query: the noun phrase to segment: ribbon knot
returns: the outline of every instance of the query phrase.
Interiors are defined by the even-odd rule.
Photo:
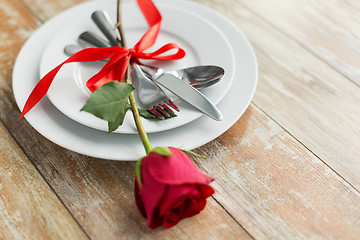
[[[64,64],[74,62],[85,62],[109,59],[105,66],[96,74],[87,81],[86,85],[90,91],[94,91],[108,82],[116,80],[121,81],[131,60],[138,62],[141,59],[166,60],[175,60],[183,58],[186,52],[174,43],[168,43],[157,50],[149,53],[143,52],[153,46],[160,30],[161,20],[161,16],[156,7],[151,0],[136,0],[150,27],[137,44],[132,48],[128,49],[121,47],[95,48],[87,48],[76,53],[45,75],[37,84],[31,93],[27,100],[20,116],[20,119],[38,103],[46,94],[53,80],[58,72]],[[177,50],[175,53],[166,55],[165,53],[174,49]]]
[[[139,59],[138,54],[134,48],[127,49],[129,50],[129,56],[132,58],[130,59],[134,59],[138,60]]]

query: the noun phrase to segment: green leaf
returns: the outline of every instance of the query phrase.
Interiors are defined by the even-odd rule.
[[[122,125],[127,111],[130,109],[130,104],[127,102],[124,107],[124,114],[118,114],[117,117],[116,117],[114,122],[108,122],[108,133],[110,133],[114,131],[121,125]]]
[[[164,147],[156,147],[151,150],[151,151],[156,153],[160,155],[167,156],[171,156],[172,154],[170,150],[168,149],[170,148]]]
[[[140,109],[138,109],[140,116],[146,118],[144,119],[159,120],[157,119],[161,120],[160,119],[146,110]]]
[[[135,171],[136,175],[139,185],[140,189],[142,184],[141,171],[141,166],[142,158],[140,159],[136,162]]]
[[[198,154],[192,151],[183,149],[179,149],[182,151],[188,154],[190,154],[198,157],[207,158],[208,156]]]
[[[117,81],[112,81],[107,83],[95,91],[93,93],[90,97],[85,105],[81,110],[94,114],[96,116],[109,122],[109,132],[115,131],[117,127],[122,124],[125,114],[129,108],[125,105],[128,103],[128,98],[131,93],[134,89],[133,84],[121,83]]]

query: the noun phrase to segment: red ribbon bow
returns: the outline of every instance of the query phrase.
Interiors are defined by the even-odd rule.
[[[85,62],[109,59],[106,65],[96,74],[88,80],[86,85],[92,92],[106,83],[114,80],[121,81],[126,71],[128,65],[131,59],[137,60],[140,59],[167,60],[174,60],[183,58],[186,52],[173,42],[165,45],[156,51],[151,53],[142,52],[153,46],[160,30],[161,20],[161,15],[151,0],[136,0],[149,25],[149,29],[132,49],[128,49],[121,47],[97,48],[88,48],[80,51],[70,57],[52,70],[43,77],[34,88],[26,102],[21,114],[20,119],[38,103],[46,94],[53,80],[58,72],[64,64],[74,62]],[[172,49],[177,49],[176,53],[168,55],[161,55]]]

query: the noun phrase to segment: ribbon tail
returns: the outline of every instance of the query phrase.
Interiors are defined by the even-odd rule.
[[[139,6],[149,25],[150,26],[155,25],[156,23],[161,21],[161,15],[158,10],[154,4],[152,0],[137,0],[138,6]]]
[[[31,93],[26,102],[23,109],[21,114],[19,120],[37,104],[46,94],[53,80],[57,73],[64,64],[65,63],[62,63],[47,74],[40,80]]]
[[[63,65],[67,63],[76,62],[96,61],[111,58],[118,52],[124,54],[128,53],[128,50],[123,48],[117,47],[113,47],[109,48],[90,48],[82,50],[76,53],[45,75],[37,84],[31,93],[27,100],[20,116],[19,120],[37,104],[46,94],[56,75]]]
[[[149,26],[149,28],[147,31],[136,45],[135,44],[134,50],[137,52],[141,52],[151,47],[155,42],[157,38],[159,32],[162,19],[162,18],[158,10],[154,4],[152,0],[137,0],[138,5],[140,8]]]
[[[157,23],[149,28],[147,32],[145,33],[139,41],[134,47],[133,49],[137,52],[141,52],[151,47],[155,42],[157,38],[158,34],[160,30],[160,22]]]

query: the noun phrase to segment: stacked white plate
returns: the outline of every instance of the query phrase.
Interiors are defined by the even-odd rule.
[[[248,41],[233,23],[215,11],[192,1],[180,0],[154,0],[162,16],[162,27],[156,43],[149,51],[155,50],[168,42],[175,42],[186,51],[186,55],[182,60],[152,63],[168,70],[178,69],[200,65],[217,65],[225,68],[225,75],[219,83],[201,91],[217,106],[224,116],[223,121],[217,122],[199,112],[179,99],[174,99],[180,110],[178,117],[162,121],[142,120],[153,146],[172,146],[190,150],[198,147],[216,138],[233,125],[242,115],[250,103],[255,91],[258,75],[256,58]],[[57,75],[46,97],[24,117],[37,131],[56,144],[76,152],[99,158],[117,160],[136,160],[142,157],[145,153],[133,122],[131,111],[127,113],[124,123],[115,133],[107,134],[107,123],[86,112],[80,112],[91,93],[85,86],[86,81],[101,68],[102,63],[73,63],[65,65]],[[97,10],[103,10],[109,13],[115,23],[116,0],[99,0],[82,3],[57,15],[39,28],[25,44],[19,54],[15,64],[13,75],[13,90],[18,106],[22,109],[30,93],[40,78],[67,58],[63,51],[65,45],[78,43],[78,36],[86,30],[101,34],[91,19],[91,14]],[[122,19],[129,47],[133,46],[147,30],[148,26],[135,1],[123,1]]]

